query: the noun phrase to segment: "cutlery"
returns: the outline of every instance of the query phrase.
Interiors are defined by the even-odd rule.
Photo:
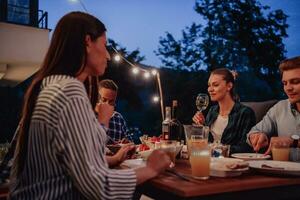
[[[263,165],[262,163],[261,168],[272,169],[280,170],[284,170],[284,168],[280,167],[274,167],[264,164]]]
[[[185,175],[181,174],[176,171],[172,169],[168,169],[165,171],[176,176],[181,179],[186,181],[190,181],[190,179],[188,179]]]

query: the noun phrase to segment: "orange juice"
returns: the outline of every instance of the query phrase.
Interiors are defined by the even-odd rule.
[[[199,139],[195,140],[189,139],[187,140],[188,156],[190,156],[191,148],[192,145],[196,147],[203,148],[207,147],[208,143],[207,139]]]
[[[207,179],[209,178],[210,168],[210,161],[211,153],[207,143],[207,140],[203,139],[204,140],[199,139],[201,140],[192,140],[190,144],[190,162],[192,170],[192,173],[193,177],[200,179]]]
[[[288,147],[272,147],[272,152],[273,160],[282,161],[288,161],[289,159],[289,151],[290,151]]]
[[[210,152],[208,151],[203,151],[198,154],[204,154],[202,155],[197,156],[191,155],[190,157],[190,161],[192,170],[192,174],[195,178],[206,179],[209,177],[210,169]]]

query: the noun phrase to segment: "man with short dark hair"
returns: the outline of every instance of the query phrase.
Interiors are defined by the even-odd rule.
[[[115,111],[114,112],[109,122],[109,127],[107,133],[109,137],[108,143],[117,143],[125,139],[130,140],[128,141],[133,141],[126,124],[126,122],[123,117],[119,112]],[[118,87],[114,81],[109,79],[105,79],[99,82],[99,102],[96,107],[96,111],[99,104],[104,104],[106,103],[112,106],[116,106],[116,100],[118,91]]]
[[[264,147],[268,147],[266,154],[270,153],[272,143],[281,142],[292,143],[292,139],[299,139],[300,133],[300,56],[282,61],[279,67],[280,71],[282,75],[282,81],[285,93],[288,97],[288,99],[280,101],[271,108],[260,122],[255,126],[251,130],[248,134],[248,141],[253,147],[256,152]]]

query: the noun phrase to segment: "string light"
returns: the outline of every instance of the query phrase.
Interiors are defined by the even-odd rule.
[[[118,54],[117,53],[114,57],[114,59],[116,62],[120,62],[121,58],[122,57]]]
[[[116,62],[120,62],[121,60],[121,59],[125,61],[132,67],[133,67],[132,71],[134,74],[138,74],[140,70],[144,72],[144,76],[147,80],[150,76],[150,73],[146,70],[140,67],[138,67],[126,59],[126,58],[119,54],[119,52],[112,46],[111,46],[114,51],[115,51],[116,55],[115,54],[114,59]],[[153,97],[153,101],[155,102],[159,102],[160,100],[160,104],[161,110],[162,120],[164,120],[164,109],[162,91],[160,77],[159,72],[158,74],[157,70],[154,69],[150,71],[153,76],[156,76],[158,84],[159,92],[160,97],[156,96]],[[88,13],[88,11],[85,6],[83,2],[83,0],[69,0],[69,2],[75,3],[79,2],[82,7],[84,11]],[[99,85],[99,80],[97,77],[97,85]]]
[[[144,72],[144,78],[148,79],[149,78],[151,74],[156,77],[158,85],[159,91],[159,96],[154,96],[153,98],[153,102],[158,103],[156,102],[160,102],[160,104],[162,120],[164,120],[164,106],[163,102],[162,89],[161,85],[160,76],[157,70],[153,69],[152,68],[151,73],[150,75],[150,71],[144,69],[135,65],[128,60],[123,56],[112,46],[111,47],[115,52],[114,60],[117,62],[118,62],[122,59],[123,60],[127,63],[132,67],[132,71],[135,75],[139,73],[140,71]]]
[[[149,72],[145,72],[144,75],[144,76],[147,80],[150,76],[150,73]]]
[[[155,103],[159,102],[159,97],[158,96],[154,96],[153,98],[153,102],[155,102]]]
[[[82,7],[84,11],[88,13],[88,11],[82,0],[69,0],[69,2],[74,3],[75,3],[79,2]]]
[[[154,77],[157,73],[157,70],[153,69],[151,72],[151,73]]]
[[[140,70],[138,69],[140,68],[134,67],[132,70],[133,74],[138,74]]]

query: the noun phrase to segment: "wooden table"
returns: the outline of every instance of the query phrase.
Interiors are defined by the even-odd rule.
[[[166,173],[154,179],[153,179],[138,187],[138,191],[155,199],[170,199],[174,200],[178,199],[182,199],[221,200],[228,199],[232,200],[237,199],[250,200],[257,200],[268,197],[269,200],[282,199],[294,199],[300,200],[300,177],[282,177],[270,176],[262,174],[258,174],[253,171],[252,171],[237,177],[225,178],[211,177],[207,180],[201,180],[191,179],[191,181],[186,181],[178,178],[178,177]],[[191,169],[188,160],[177,160],[175,170],[181,173],[191,175]]]

